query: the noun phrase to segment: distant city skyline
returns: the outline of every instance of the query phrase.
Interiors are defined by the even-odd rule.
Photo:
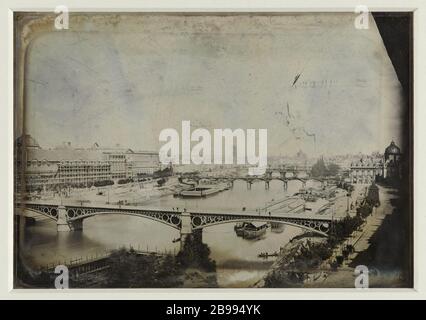
[[[49,146],[45,145],[33,136],[29,134],[39,145],[43,149],[50,149],[50,150],[67,148],[76,149],[86,149],[86,150],[95,148],[104,149],[130,149],[133,151],[141,151],[158,152],[158,150],[138,149],[132,148],[128,146],[123,143],[117,143],[114,145],[102,145],[97,142],[96,141],[90,144],[86,145],[75,145],[73,141],[64,141],[57,145],[53,146]],[[382,150],[377,150],[367,153],[358,152],[348,153],[342,153],[310,155],[305,153],[301,148],[298,151],[291,154],[277,155],[271,155],[267,158],[292,158],[296,157],[301,152],[308,158],[312,159],[316,159],[322,157],[326,158],[343,157],[362,157],[373,156],[378,155],[383,156],[386,145]]]

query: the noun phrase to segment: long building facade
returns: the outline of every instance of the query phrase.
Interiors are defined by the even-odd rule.
[[[377,179],[377,176],[383,176],[384,172],[384,167],[382,159],[373,158],[369,157],[365,157],[367,158],[362,158],[355,162],[351,163],[350,172],[350,178],[352,183],[359,184],[370,184]]]
[[[97,182],[116,181],[123,179],[136,179],[142,175],[151,174],[160,168],[158,153],[150,151],[136,151],[126,148],[102,148],[96,142],[92,147],[85,149],[72,147],[70,142],[53,149],[43,149],[30,134],[17,139],[15,147],[15,185],[18,190],[28,190],[53,189],[65,186],[76,187],[89,187]]]

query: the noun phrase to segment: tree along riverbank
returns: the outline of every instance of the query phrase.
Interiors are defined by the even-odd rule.
[[[326,271],[337,270],[338,266],[342,263],[343,258],[333,259],[334,248],[343,242],[351,233],[362,225],[363,219],[358,215],[354,217],[347,217],[336,223],[328,238],[317,236],[311,233],[307,233],[295,237],[281,249],[279,256],[277,260],[272,267],[271,271],[260,281],[254,286],[259,287],[279,288],[294,287],[302,287],[307,282],[327,277]],[[350,248],[347,249],[349,254]]]
[[[190,238],[186,242],[184,248],[175,256],[170,255],[162,256],[156,256],[138,255],[135,251],[122,249],[115,252],[111,255],[110,268],[104,273],[105,281],[98,287],[109,288],[172,288],[185,287],[189,288],[198,287],[217,287],[216,272],[216,263],[209,258],[210,250],[205,244],[197,242]]]

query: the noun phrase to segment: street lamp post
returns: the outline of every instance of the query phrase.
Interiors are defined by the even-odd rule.
[[[349,200],[351,196],[351,194],[349,191],[347,194],[347,215],[349,218]]]

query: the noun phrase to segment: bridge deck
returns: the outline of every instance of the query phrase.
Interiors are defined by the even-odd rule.
[[[241,211],[237,211],[221,209],[212,211],[208,210],[193,209],[189,208],[187,210],[188,213],[198,215],[216,215],[220,216],[227,215],[236,215],[251,218],[268,217],[269,219],[274,218],[294,218],[316,220],[327,220],[331,221],[332,217],[331,213],[326,213],[318,214],[310,212],[295,213],[293,212],[294,208],[289,207],[287,211],[281,208],[276,210],[271,210],[271,214],[263,212]],[[169,213],[177,214],[178,215],[182,213],[180,209],[178,210],[168,207],[154,207],[135,205],[124,205],[102,204],[90,204],[86,203],[82,205],[75,203],[63,203],[62,205],[68,208],[75,208],[96,209],[96,211],[102,211],[103,208],[110,213],[116,209],[118,214],[121,212],[130,211]],[[15,203],[15,206],[20,206],[25,210],[25,205],[29,206],[33,205],[48,206],[54,206],[56,207],[61,204],[53,203],[49,203],[34,201],[27,201],[25,202]]]

